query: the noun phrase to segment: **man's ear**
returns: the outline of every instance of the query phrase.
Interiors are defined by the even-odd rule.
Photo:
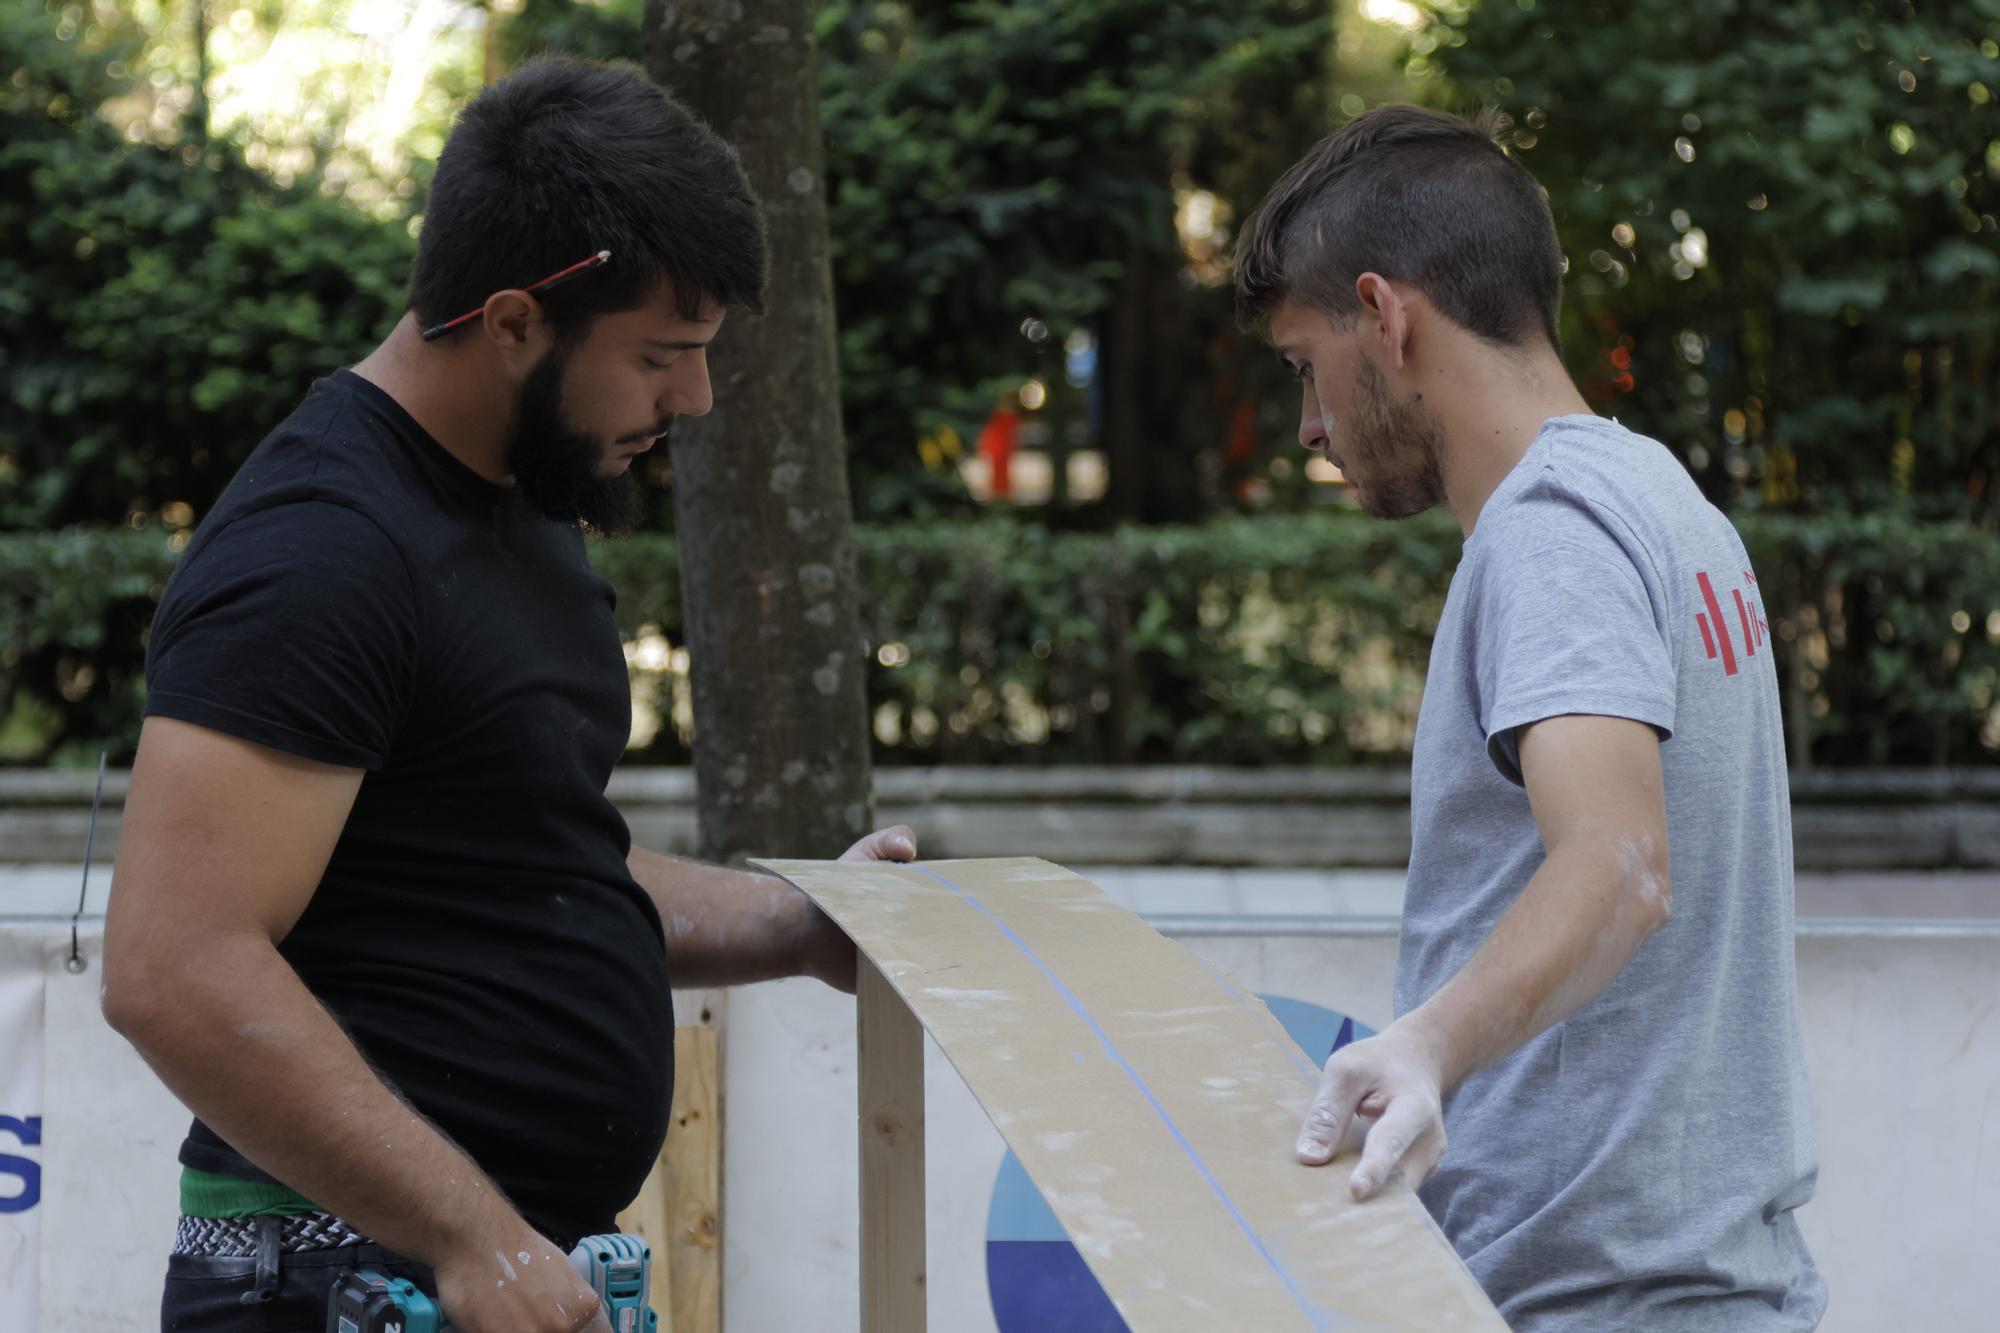
[[[482,310],[481,331],[509,370],[522,377],[542,358],[549,340],[549,326],[538,301],[524,290],[508,288],[489,297]]]
[[[1391,366],[1399,369],[1403,367],[1410,340],[1412,307],[1401,292],[1385,278],[1375,272],[1365,272],[1356,279],[1356,296],[1363,308],[1364,331],[1371,332],[1377,341],[1378,349]]]

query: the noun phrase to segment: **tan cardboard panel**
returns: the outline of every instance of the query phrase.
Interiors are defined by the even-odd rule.
[[[1133,1330],[1314,1329],[1504,1330],[1504,1324],[1409,1189],[1399,1184],[1358,1205],[1345,1192],[1353,1154],[1319,1170],[1297,1164],[1292,1148],[1317,1080],[1317,1067],[1259,1002],[1073,873],[1035,858],[916,863],[758,862],[799,886],[834,918],[885,975],[960,1073],[1029,1173]]]

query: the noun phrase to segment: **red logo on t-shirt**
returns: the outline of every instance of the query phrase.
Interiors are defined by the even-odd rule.
[[[1709,660],[1721,657],[1726,676],[1737,674],[1738,668],[1735,648],[1716,593],[1707,570],[1697,573],[1697,581],[1707,613],[1698,613],[1696,618]],[[1745,656],[1753,657],[1768,635],[1768,627],[1753,593],[1747,603],[1742,589],[1731,589]],[[1745,569],[1743,576],[1746,585],[1752,588],[1756,585],[1754,574]]]

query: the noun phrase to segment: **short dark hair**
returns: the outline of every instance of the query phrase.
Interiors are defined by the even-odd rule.
[[[762,210],[733,149],[663,89],[629,65],[549,58],[534,61],[486,88],[463,109],[439,159],[411,277],[408,303],[422,325],[434,324],[479,307],[496,291],[527,286],[603,249],[612,251],[611,264],[552,290],[542,304],[559,335],[575,338],[600,314],[633,309],[667,282],[682,316],[696,319],[706,300],[761,311],[768,261]]]
[[[1281,298],[1317,310],[1345,327],[1361,313],[1354,283],[1366,271],[1414,285],[1449,318],[1488,342],[1520,348],[1538,331],[1558,350],[1562,257],[1546,195],[1532,175],[1501,143],[1506,118],[1489,108],[1468,118],[1414,106],[1392,105],[1365,111],[1319,144],[1280,178],[1245,225],[1236,252],[1235,278],[1239,315],[1247,328],[1262,329]]]

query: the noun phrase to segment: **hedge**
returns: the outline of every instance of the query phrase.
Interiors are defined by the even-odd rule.
[[[1425,660],[1460,542],[1444,515],[1393,525],[1337,514],[1222,520],[1191,528],[1129,528],[1110,534],[1059,533],[1002,519],[858,529],[876,756],[884,763],[1091,763],[1340,764],[1400,761],[1409,751]],[[1739,517],[1771,614],[1794,765],[1962,765],[2000,761],[2000,541],[1962,522],[1919,522],[1889,514],[1807,519],[1755,514]],[[76,765],[131,756],[144,694],[141,673],[146,626],[185,535],[152,527],[0,534],[0,761]],[[593,559],[617,587],[637,712],[635,761],[685,763],[689,714],[675,550],[669,537],[644,536],[593,544]]]

